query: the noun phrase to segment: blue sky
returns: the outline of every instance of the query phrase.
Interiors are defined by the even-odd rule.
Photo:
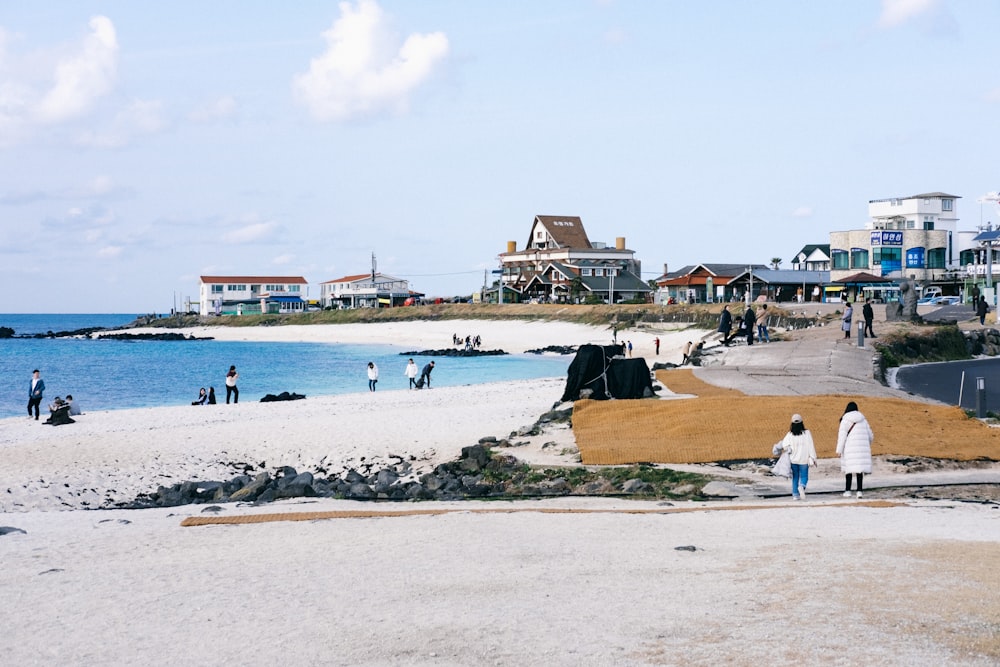
[[[1000,149],[1000,3],[939,0],[717,2],[598,0],[475,2],[464,0],[297,2],[292,9],[265,2],[0,2],[0,277],[5,283],[2,312],[162,312],[196,294],[201,274],[304,275],[311,284],[368,270],[374,252],[380,271],[409,279],[413,288],[437,297],[477,290],[510,239],[523,248],[534,215],[580,215],[592,240],[612,243],[620,235],[643,262],[644,279],[695,262],[787,262],[806,243],[828,243],[828,232],[864,226],[868,200],[940,190],[958,195],[962,228],[1000,219],[996,206],[976,201],[1000,186],[995,170]]]

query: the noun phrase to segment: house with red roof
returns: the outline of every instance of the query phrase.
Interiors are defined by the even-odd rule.
[[[378,272],[350,275],[320,283],[320,303],[327,308],[392,307],[412,304],[414,300],[418,299],[424,295],[411,291],[407,280]]]
[[[199,311],[201,315],[285,314],[303,312],[306,306],[305,293],[307,289],[307,281],[302,276],[200,276],[199,301]]]

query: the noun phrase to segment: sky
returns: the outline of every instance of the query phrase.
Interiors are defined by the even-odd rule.
[[[315,299],[321,282],[377,268],[430,296],[466,295],[480,288],[510,240],[523,249],[535,214],[580,216],[591,239],[611,244],[620,236],[642,262],[644,280],[696,263],[789,263],[803,245],[828,242],[829,231],[864,228],[869,200],[941,191],[957,195],[961,230],[1000,220],[1000,209],[979,199],[1000,188],[996,167],[1000,149],[1000,3],[971,0],[789,0],[690,2],[686,0],[408,0],[278,3],[228,0],[146,3],[86,0],[48,0],[42,3],[0,2],[0,278],[5,284],[0,313],[161,313],[197,298],[199,275],[304,275]]]

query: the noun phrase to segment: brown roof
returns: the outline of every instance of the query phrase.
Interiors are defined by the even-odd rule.
[[[364,274],[358,274],[345,276],[340,278],[322,282],[321,284],[342,283],[353,282],[361,280],[366,278],[371,279],[371,273],[366,273]]]
[[[307,284],[306,278],[299,276],[200,276],[201,283],[256,283]]]
[[[592,248],[580,216],[560,216],[536,215],[526,248],[532,248],[534,244],[533,232],[537,224],[541,224],[559,248]]]

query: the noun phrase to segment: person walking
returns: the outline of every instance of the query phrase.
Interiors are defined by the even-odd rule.
[[[842,315],[842,329],[844,333],[844,339],[850,339],[853,312],[852,303],[848,301],[846,303],[845,309]]]
[[[840,422],[836,452],[841,458],[841,469],[845,474],[845,488],[844,497],[851,497],[851,476],[854,475],[856,480],[856,498],[862,498],[864,474],[871,472],[872,464],[871,444],[873,440],[873,433],[865,416],[859,411],[856,403],[852,401],[847,404]]]
[[[28,417],[32,418],[32,412],[34,412],[34,419],[39,420],[40,406],[43,396],[45,388],[44,380],[41,379],[39,369],[33,370],[29,388],[29,397],[27,405]]]
[[[410,358],[404,371],[404,375],[409,378],[409,389],[414,389],[416,385],[416,380],[418,373],[418,369],[413,359]]]
[[[630,358],[632,357],[633,346],[630,340],[628,340],[627,343],[627,357]]]
[[[238,374],[235,365],[231,365],[225,379],[226,389],[226,404],[230,404],[230,399],[232,396],[234,405],[238,403],[239,391],[237,386]]]
[[[370,392],[374,392],[378,379],[378,368],[373,362],[369,362],[367,367],[368,383],[369,388]]]
[[[683,348],[683,355],[681,364],[682,366],[686,364],[690,361],[690,357],[692,346],[692,341],[687,341]]]
[[[659,356],[660,346],[660,340],[658,336],[654,338],[655,354],[655,355]]]
[[[794,500],[805,499],[808,480],[808,470],[810,465],[815,466],[817,462],[817,457],[811,432],[805,428],[801,415],[793,414],[791,420],[789,431],[780,443],[781,449],[788,452],[791,469],[792,496]]]
[[[733,323],[732,316],[728,305],[725,305],[720,316],[720,321],[717,332],[722,334],[722,343],[727,346],[732,328]]]
[[[432,360],[427,364],[423,367],[418,384],[424,383],[428,389],[431,387],[430,381],[431,373],[435,366],[435,362]]]
[[[747,344],[749,346],[753,345],[756,319],[755,313],[751,306],[748,305],[745,313],[744,314],[744,324],[746,328]]]
[[[864,335],[874,338],[877,337],[874,333],[872,327],[874,317],[874,313],[871,304],[871,299],[867,298],[863,307],[863,316],[865,324]]]
[[[757,328],[758,340],[761,342],[769,343],[770,341],[767,323],[767,304],[761,304],[761,312],[759,317],[757,317]]]
[[[985,317],[989,310],[989,306],[987,302],[985,297],[980,296],[977,304],[976,305],[976,313],[979,318],[981,326],[985,326]]]

